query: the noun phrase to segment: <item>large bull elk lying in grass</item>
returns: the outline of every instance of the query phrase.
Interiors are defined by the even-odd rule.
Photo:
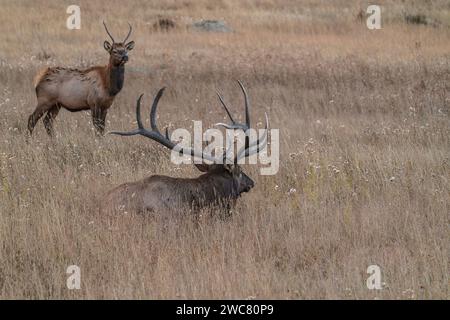
[[[102,201],[102,212],[116,211],[137,212],[149,212],[176,211],[181,208],[200,209],[204,207],[219,206],[223,208],[229,208],[242,193],[247,192],[255,186],[253,180],[242,171],[238,161],[263,150],[267,144],[268,124],[267,113],[264,134],[259,138],[251,142],[247,138],[244,145],[231,160],[226,158],[230,147],[234,147],[234,142],[228,146],[226,151],[218,158],[191,148],[179,146],[170,140],[167,130],[165,135],[161,134],[156,125],[156,112],[158,103],[165,88],[161,88],[157,94],[152,104],[150,116],[151,130],[144,129],[142,122],[140,109],[142,94],[137,101],[136,112],[138,129],[130,132],[110,132],[122,136],[142,135],[155,141],[172,150],[201,159],[208,159],[213,164],[200,163],[195,166],[205,174],[195,178],[176,178],[167,176],[155,175],[136,182],[122,184],[110,191]],[[245,88],[239,83],[245,98],[246,124],[236,123],[233,119],[223,100],[219,97],[222,104],[233,124],[216,124],[231,129],[240,129],[246,132],[250,127],[249,102]]]
[[[28,122],[28,129],[31,134],[38,120],[46,113],[43,122],[48,134],[52,135],[53,131],[52,124],[60,109],[62,107],[72,112],[87,110],[91,110],[92,117],[94,126],[98,133],[103,134],[104,130],[107,111],[112,104],[115,97],[123,87],[124,81],[124,66],[128,59],[128,51],[132,50],[134,46],[134,41],[126,43],[132,31],[131,25],[129,25],[129,31],[124,41],[120,42],[116,42],[108,30],[105,23],[103,23],[106,31],[112,40],[112,44],[107,41],[104,42],[104,48],[110,55],[109,63],[105,66],[94,66],[84,70],[57,67],[44,69],[41,73],[37,75],[35,89],[38,102],[36,109],[29,117]]]

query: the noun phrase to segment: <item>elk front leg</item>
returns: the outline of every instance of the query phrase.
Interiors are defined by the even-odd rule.
[[[94,126],[96,130],[96,133],[100,135],[104,135],[105,123],[107,111],[106,109],[98,108],[100,107],[96,107],[92,109],[92,117]]]

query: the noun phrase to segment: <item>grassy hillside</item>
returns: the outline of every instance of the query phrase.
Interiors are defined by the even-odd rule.
[[[69,1],[5,1],[0,6],[0,211],[0,298],[9,298],[319,298],[348,298],[427,299],[448,298],[450,127],[450,6],[448,1],[378,1],[382,6],[382,30],[368,30],[363,19],[367,1],[278,1],[270,0],[188,1],[81,1],[81,30],[68,30],[65,26]],[[260,122],[267,111],[273,128],[279,128],[281,148],[280,172],[274,176],[260,176],[257,166],[244,167],[257,184],[254,189],[240,199],[231,219],[224,221],[205,211],[195,219],[168,219],[130,214],[110,217],[100,216],[95,208],[106,191],[123,182],[134,181],[156,173],[189,178],[199,174],[193,166],[174,166],[166,149],[142,137],[95,136],[89,112],[77,113],[61,112],[55,123],[56,138],[48,138],[40,121],[30,139],[25,123],[37,104],[32,80],[37,71],[46,66],[84,67],[107,63],[108,57],[102,42],[108,38],[100,21],[105,20],[118,38],[126,36],[128,21],[135,27],[131,38],[137,43],[126,66],[125,85],[108,113],[107,129],[129,130],[135,127],[135,100],[143,92],[146,111],[160,86],[169,87],[159,106],[159,123],[174,128],[192,126],[192,120],[205,120],[205,126],[226,119],[214,93],[217,89],[227,97],[235,114],[242,114],[244,101],[234,79],[242,79],[252,99],[254,123]],[[223,19],[235,32],[222,34],[196,32],[188,26],[201,19]],[[368,290],[366,268],[373,264],[381,266],[383,290]],[[81,290],[66,289],[66,267],[73,264],[81,267]],[[153,24],[160,18],[172,19],[177,27],[168,32],[154,31]],[[427,23],[407,23],[406,16],[425,15]]]

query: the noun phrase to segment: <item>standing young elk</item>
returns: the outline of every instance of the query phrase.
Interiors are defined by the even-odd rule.
[[[85,110],[91,110],[93,123],[97,133],[103,134],[105,126],[105,121],[108,108],[112,105],[115,96],[119,93],[123,86],[124,82],[124,66],[128,59],[128,52],[134,48],[134,40],[126,43],[132,31],[131,25],[129,25],[129,32],[125,39],[121,42],[116,42],[108,30],[105,23],[103,22],[106,31],[113,43],[104,40],[104,48],[110,54],[109,63],[105,66],[94,66],[84,70],[64,68],[60,67],[48,68],[37,75],[35,88],[38,102],[36,109],[29,117],[28,122],[28,129],[31,134],[38,120],[46,113],[46,115],[43,120],[47,133],[52,136],[53,130],[52,123],[59,111],[61,107],[73,112]]]
[[[234,143],[230,144],[227,149],[220,158],[216,158],[197,150],[186,147],[181,147],[170,140],[167,130],[165,135],[161,134],[156,125],[156,111],[158,103],[165,88],[161,88],[157,94],[152,104],[150,116],[151,130],[145,129],[142,124],[140,109],[142,94],[137,101],[136,112],[138,129],[130,132],[110,132],[122,136],[142,135],[159,143],[171,150],[201,159],[207,159],[213,164],[195,164],[198,169],[206,173],[196,178],[176,178],[158,175],[151,176],[139,181],[123,184],[110,191],[102,201],[102,212],[113,211],[150,212],[172,211],[178,208],[200,208],[215,205],[229,207],[242,193],[247,192],[255,186],[253,180],[244,173],[239,165],[238,160],[249,156],[263,150],[267,143],[268,119],[266,114],[266,124],[264,133],[261,138],[251,142],[247,139],[243,147],[237,152],[235,157],[228,162],[226,156],[230,148],[234,147]],[[228,109],[220,96],[220,100],[232,122],[232,125],[222,123],[216,124],[231,129],[240,129],[246,132],[250,128],[249,107],[249,101],[245,89],[239,81],[245,100],[246,124],[241,124],[234,121]]]

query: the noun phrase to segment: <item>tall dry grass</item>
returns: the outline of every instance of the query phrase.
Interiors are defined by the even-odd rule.
[[[0,298],[351,298],[425,299],[448,298],[450,124],[449,119],[450,47],[448,21],[450,10],[447,1],[412,1],[402,5],[395,1],[383,1],[383,30],[369,31],[356,17],[368,3],[357,1],[205,1],[107,1],[80,1],[83,29],[71,32],[64,27],[68,2],[2,1],[0,15]],[[251,95],[254,117],[260,121],[264,111],[268,112],[273,128],[280,128],[281,168],[276,176],[259,176],[257,167],[249,166],[245,170],[256,181],[256,187],[240,199],[231,219],[224,221],[207,214],[198,221],[188,219],[168,220],[130,215],[115,217],[99,216],[94,206],[104,192],[118,184],[151,175],[194,176],[198,174],[191,166],[175,167],[169,160],[168,152],[144,138],[95,137],[89,114],[61,112],[55,123],[56,138],[48,138],[40,121],[32,138],[27,137],[26,121],[36,104],[32,80],[37,70],[47,65],[84,66],[108,61],[101,44],[106,37],[100,20],[107,20],[115,34],[126,33],[126,21],[133,23],[136,46],[127,65],[125,85],[108,114],[107,129],[130,129],[135,127],[134,108],[137,96],[144,92],[146,106],[161,85],[170,87],[160,103],[160,124],[189,128],[193,119],[214,123],[224,117],[214,93],[217,88],[227,96],[236,114],[242,111],[242,97],[233,79],[242,79]],[[185,26],[201,18],[222,18],[236,31],[231,34],[194,33]],[[383,290],[367,290],[367,267],[373,263],[381,266]],[[422,13],[442,23],[438,26],[406,25],[403,18],[406,13]],[[66,289],[66,267],[73,264],[81,267],[81,290]],[[151,26],[159,15],[174,19],[179,27],[170,33],[153,32]]]

